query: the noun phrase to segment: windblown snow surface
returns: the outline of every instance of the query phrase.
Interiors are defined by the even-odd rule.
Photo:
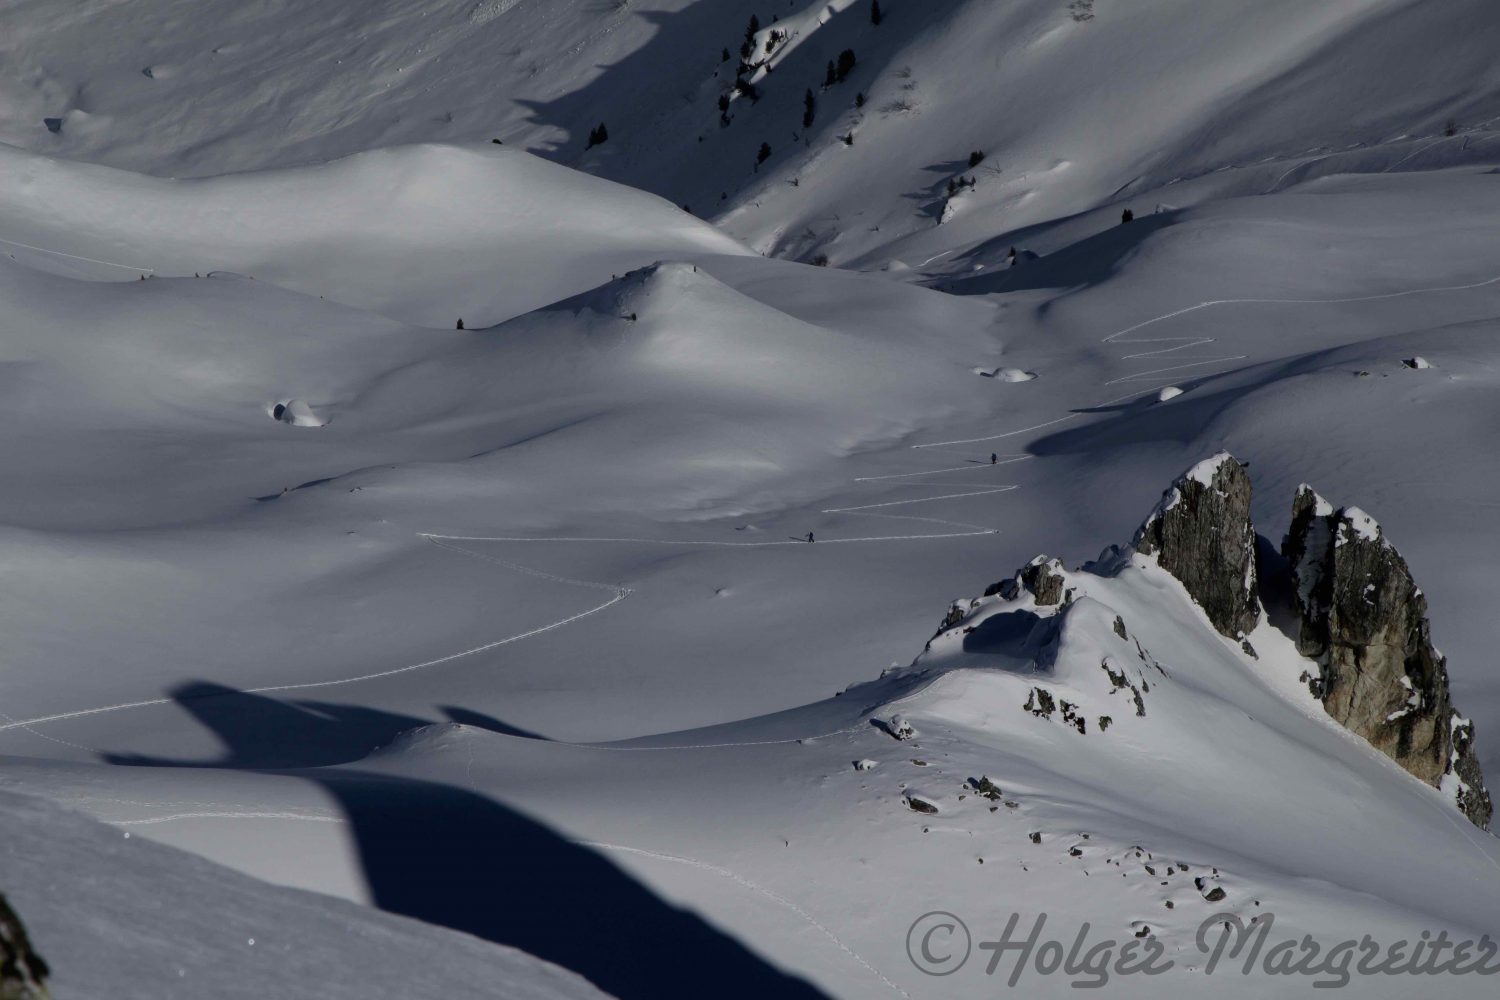
[[[1130,535],[1174,476],[1222,449],[1250,462],[1259,531],[1277,542],[1299,482],[1367,511],[1412,566],[1485,768],[1500,776],[1500,675],[1494,667],[1500,399],[1500,18],[1481,0],[934,2],[847,3],[590,0],[300,2],[19,0],[5,5],[0,44],[0,770],[9,832],[0,878],[65,996],[252,996],[987,997],[1009,987],[977,944],[1046,913],[1046,938],[1158,942],[1175,967],[1161,976],[1111,975],[1104,996],[1316,996],[1319,977],[1205,969],[1200,924],[1274,914],[1274,940],[1500,936],[1500,842],[1325,715],[1299,678],[1308,665],[1273,619],[1250,636],[1259,660],[1218,635],[1176,582],[1141,556],[1083,564]],[[1063,559],[1076,600],[1062,611],[980,594],[1041,551]],[[932,910],[961,917],[977,945],[965,966],[934,978],[908,930]],[[1488,976],[1350,976],[1359,997],[1491,996]],[[1087,731],[1024,709],[1036,685],[1067,693]],[[1072,995],[1077,976],[1030,967],[1017,995]],[[754,12],[752,84],[720,111]],[[826,62],[856,52],[848,78],[823,88]],[[956,599],[966,624],[923,645]]]

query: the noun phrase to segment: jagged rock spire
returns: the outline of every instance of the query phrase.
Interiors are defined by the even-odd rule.
[[[1179,580],[1221,634],[1237,640],[1255,628],[1261,615],[1255,561],[1255,533],[1250,520],[1251,487],[1246,465],[1223,452],[1194,466],[1176,480],[1135,535],[1133,546],[1143,554],[1156,556],[1160,566]]]
[[[1304,484],[1294,498],[1292,523],[1282,547],[1293,576],[1300,629],[1296,642],[1300,653],[1319,662],[1322,673],[1311,684],[1331,716],[1429,785],[1452,790],[1459,807],[1476,825],[1487,828],[1492,808],[1473,749],[1473,726],[1452,708],[1445,660],[1432,644],[1425,599],[1412,577],[1408,566],[1371,516],[1352,506],[1336,509]]]

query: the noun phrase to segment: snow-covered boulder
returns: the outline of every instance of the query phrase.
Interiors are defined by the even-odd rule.
[[[278,402],[271,409],[272,418],[289,425],[303,427],[322,427],[328,422],[308,404],[300,399],[293,399],[283,402]]]
[[[902,714],[895,714],[886,721],[882,723],[882,727],[894,738],[900,741],[904,741],[912,739],[917,735],[916,731],[909,720]]]

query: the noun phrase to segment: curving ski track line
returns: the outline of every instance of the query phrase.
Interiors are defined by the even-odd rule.
[[[609,598],[588,608],[540,626],[450,654],[402,666],[343,678],[243,688],[239,694],[271,694],[336,687],[376,680],[436,667],[546,633],[599,613],[627,599],[634,591],[624,586],[557,575],[456,545],[451,542],[568,543],[624,543],[700,547],[732,547],[751,548],[807,545],[799,540],[752,542],[697,541],[639,538],[598,538],[446,535],[422,532],[419,536],[440,548],[548,581],[610,592]],[[929,517],[866,513],[866,509],[899,506],[953,498],[1007,492],[1018,487],[1010,485],[936,497],[928,497],[852,507],[826,509],[822,513],[850,513],[860,516],[910,520],[966,529],[962,531],[824,539],[822,545],[973,537],[996,534],[999,529]],[[22,719],[0,713],[0,732],[20,729],[48,740],[97,754],[97,749],[55,738],[32,728],[38,725],[124,711],[220,697],[217,693],[194,698],[156,698],[87,708]],[[688,749],[684,747],[664,747],[660,749]]]
[[[421,537],[445,549],[488,561],[515,571],[558,582],[611,591],[611,598],[584,610],[533,629],[419,663],[337,679],[246,688],[242,693],[265,694],[326,688],[365,682],[435,667],[545,633],[606,610],[630,596],[630,589],[605,583],[561,577],[445,543],[464,541],[526,543],[619,543],[706,547],[762,548],[807,544],[797,540],[750,542],[698,541],[611,537],[562,537],[468,536],[419,533]],[[1101,343],[1177,343],[1176,347],[1127,356],[1121,360],[1164,354],[1213,342],[1213,338],[1192,337],[1120,339],[1153,325],[1202,310],[1226,305],[1249,304],[1321,305],[1379,301],[1424,294],[1452,293],[1500,284],[1500,274],[1491,278],[1466,284],[1426,287],[1371,295],[1324,298],[1273,298],[1251,297],[1208,300],[1138,322],[1101,338]],[[822,545],[967,537],[999,533],[997,529],[934,518],[865,513],[874,509],[1005,492],[1017,488],[1013,485],[947,495],[823,510],[822,513],[851,513],[860,516],[901,518],[967,529],[959,532],[824,539]],[[73,747],[82,747],[38,732],[31,727],[41,724],[173,703],[175,699],[155,698],[59,713],[19,720],[3,715],[0,732],[18,729]],[[914,449],[942,448],[1004,439],[1076,419],[1085,414],[1077,412],[1034,425],[989,436],[912,445]],[[1242,354],[1138,373],[1111,380],[1106,385],[1246,357]],[[1150,390],[1144,389],[1093,404],[1093,408],[1132,398]],[[957,468],[910,474],[923,475],[969,468]],[[902,477],[863,477],[863,482]],[[14,244],[67,256],[61,252]],[[1028,456],[1008,456],[1008,462]]]

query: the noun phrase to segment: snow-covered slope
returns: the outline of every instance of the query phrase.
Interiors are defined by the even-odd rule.
[[[7,896],[26,923],[32,942],[52,968],[51,993],[56,997],[181,998],[249,998],[308,996],[365,1000],[425,996],[559,1000],[604,997],[580,978],[515,950],[318,895],[274,887],[193,856],[84,818],[42,800],[0,791],[7,827],[0,868]]]
[[[607,277],[670,256],[746,253],[735,241],[657,198],[554,166],[520,152],[491,147],[468,148],[428,146],[370,152],[315,167],[195,181],[170,181],[60,161],[0,146],[0,227],[9,253],[65,273],[119,280],[235,272],[429,327],[488,326],[592,287]]]
[[[1351,146],[1378,170],[1440,143],[1450,119],[1464,131],[1445,145],[1469,146],[1469,130],[1500,115],[1496,25],[1485,0],[1282,0],[1206,7],[1191,0],[964,2],[887,1],[875,26],[867,0],[798,0],[778,6],[707,0],[477,0],[435,6],[422,0],[308,6],[286,0],[249,7],[226,0],[195,4],[191,16],[166,0],[123,5],[97,0],[63,5],[32,0],[6,33],[0,142],[167,175],[198,175],[320,161],[393,142],[503,140],[691,206],[766,251],[804,258],[920,261],[964,243],[1114,203],[1127,191],[1139,207],[1181,200],[1155,190],[1179,178],[1273,160],[1272,178]],[[719,98],[732,92],[751,14],[760,26],[749,47],[756,99],[734,94],[722,126]],[[979,184],[955,200],[947,234],[933,236],[950,178],[974,176]],[[847,49],[857,58],[846,79],[825,89],[826,65]],[[609,142],[586,150],[586,135],[603,121]],[[811,128],[802,123],[808,89],[817,107]],[[771,146],[771,159],[756,170],[760,144]],[[1264,191],[1259,174],[1239,183]]]
[[[1500,935],[1496,845],[1432,789],[1332,722],[1299,678],[1309,667],[1273,620],[1249,636],[1259,660],[1213,630],[1176,581],[1146,558],[1075,568],[1132,531],[1174,474],[1225,447],[1252,464],[1256,526],[1274,544],[1298,482],[1371,512],[1411,566],[1491,784],[1500,772],[1500,675],[1493,669],[1495,324],[1500,323],[1500,164],[1492,15],[1480,0],[932,2],[804,2],[776,10],[720,0],[271,3],[25,0],[6,9],[0,53],[0,467],[0,776],[117,826],[117,834],[8,798],[39,867],[0,876],[64,983],[97,996],[87,938],[59,902],[75,880],[129,926],[137,880],[165,885],[162,908],[229,881],[202,862],[140,845],[147,836],[285,886],[315,890],[533,953],[618,996],[993,996],[980,956],[953,977],[924,976],[907,951],[913,920],[944,909],[993,937],[1011,913],[1049,913],[1049,934],[1154,935],[1182,967],[1169,980],[1117,977],[1109,995],[1319,995],[1309,978],[1204,977],[1194,932],[1208,915],[1275,913],[1278,939]],[[313,923],[351,910],[234,879],[251,923],[297,929],[355,991],[419,948],[453,948],[456,983],[491,946],[395,922],[336,941]],[[230,979],[263,954],[185,904],[161,924],[196,945],[193,970]],[[1042,550],[1060,557],[1076,599],[1063,610],[979,594]],[[1487,996],[1485,978],[1441,975],[1420,982],[1438,996]],[[720,111],[753,12],[751,85]],[[1411,979],[1362,977],[1359,995],[1409,997]],[[1026,979],[1025,996],[1074,992],[1055,975]],[[856,52],[845,80],[822,87],[827,61]],[[955,598],[962,620],[922,649]],[[888,735],[899,713],[917,736]]]

